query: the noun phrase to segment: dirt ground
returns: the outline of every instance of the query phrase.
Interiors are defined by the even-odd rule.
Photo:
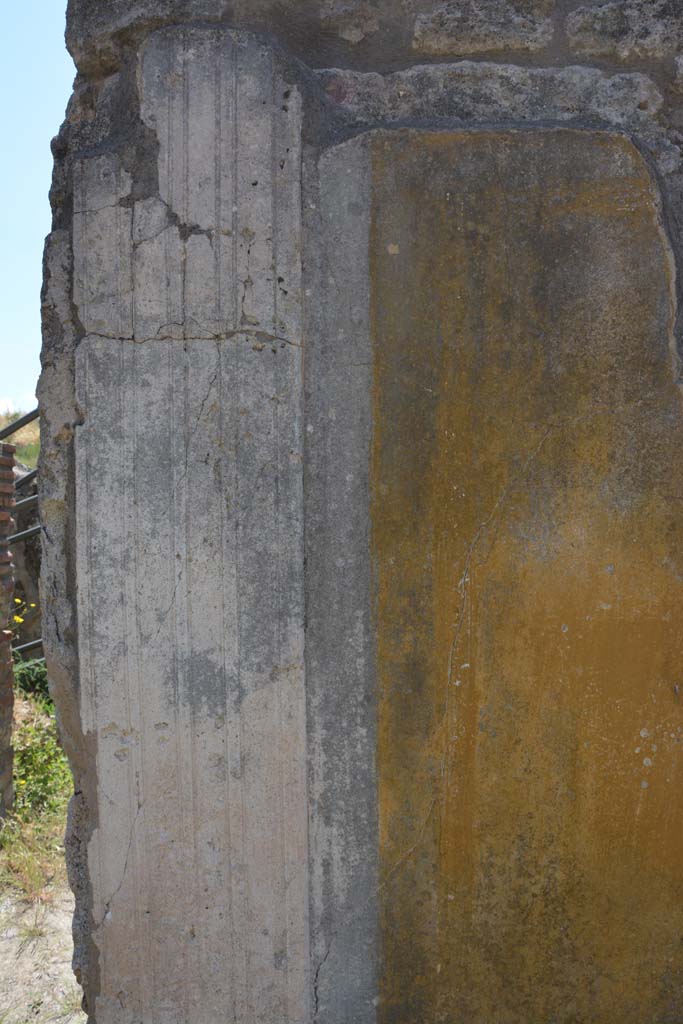
[[[0,894],[0,1024],[46,1024],[53,1021],[62,1024],[85,1024],[87,1018],[80,1010],[81,991],[77,985],[70,966],[72,949],[71,922],[73,899],[69,890],[60,890],[51,894],[49,903],[27,903],[8,893]]]

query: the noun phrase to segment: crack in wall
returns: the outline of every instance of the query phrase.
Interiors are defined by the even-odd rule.
[[[335,936],[333,935],[322,958],[315,969],[313,983],[314,1009],[313,1019],[314,1023],[318,1021],[320,1009],[320,995],[319,991],[320,977],[322,971],[329,957],[331,951]]]
[[[111,894],[104,902],[104,911],[101,919],[96,925],[97,928],[101,927],[110,917],[111,907],[113,902],[120,892],[125,880],[130,856],[132,849],[138,819],[144,805],[144,803],[138,805],[137,811],[134,819],[131,825],[124,864],[120,880]]]

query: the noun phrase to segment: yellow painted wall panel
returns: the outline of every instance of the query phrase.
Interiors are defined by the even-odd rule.
[[[379,1018],[382,1024],[547,1024],[561,1022],[638,1024],[680,1020],[683,997],[683,418],[672,345],[674,279],[654,183],[642,157],[628,140],[608,133],[561,130],[383,134],[374,138],[371,258],[374,388],[372,526],[377,634],[381,972]]]

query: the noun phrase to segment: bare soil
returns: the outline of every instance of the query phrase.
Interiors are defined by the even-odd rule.
[[[62,1024],[85,1024],[87,1018],[80,1009],[81,991],[71,970],[72,941],[71,932],[71,919],[73,911],[73,898],[68,888],[49,892],[49,901],[28,902],[11,893],[0,894],[0,1024],[46,1024],[53,1021]]]

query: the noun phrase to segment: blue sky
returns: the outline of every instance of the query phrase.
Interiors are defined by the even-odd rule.
[[[74,65],[64,46],[65,0],[24,0],[8,6],[3,18],[3,54],[0,63],[0,95],[4,97],[0,173],[0,194],[3,198],[0,232],[3,256],[0,277],[0,307],[3,313],[0,334],[0,354],[3,371],[0,381],[0,412],[10,408],[26,410],[35,404],[34,391],[39,371],[41,262],[44,239],[50,228],[49,190],[52,166],[50,142],[62,122],[75,72]]]

